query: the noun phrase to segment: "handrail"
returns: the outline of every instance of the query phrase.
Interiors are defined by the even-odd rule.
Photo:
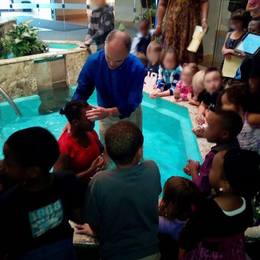
[[[0,94],[6,99],[9,104],[13,109],[15,112],[17,116],[21,117],[22,115],[19,109],[15,103],[12,99],[6,92],[5,90],[0,87]]]

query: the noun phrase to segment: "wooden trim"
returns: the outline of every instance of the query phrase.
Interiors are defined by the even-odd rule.
[[[84,13],[78,14],[68,14],[64,13],[64,15],[56,15],[56,20],[62,20],[60,21],[64,20],[64,16],[66,20],[73,19],[85,18],[87,22],[87,15],[86,13],[82,14]]]

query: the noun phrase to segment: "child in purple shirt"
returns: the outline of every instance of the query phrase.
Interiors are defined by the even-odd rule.
[[[210,111],[207,115],[207,121],[208,125],[205,131],[205,136],[208,142],[212,143],[216,143],[209,152],[206,156],[204,161],[201,166],[200,163],[189,159],[188,163],[184,169],[185,173],[191,176],[193,181],[200,189],[204,193],[208,195],[210,192],[209,178],[209,174],[215,154],[218,152],[235,148],[239,148],[237,137],[241,130],[243,125],[242,118],[236,113],[232,111],[215,111],[217,112]]]

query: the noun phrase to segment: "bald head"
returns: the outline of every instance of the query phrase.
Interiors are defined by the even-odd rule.
[[[115,44],[121,47],[121,48],[125,48],[125,50],[129,53],[131,49],[132,40],[130,35],[126,32],[118,31],[120,30],[115,30],[111,32],[110,32],[107,37],[106,40],[106,44],[114,43]]]
[[[116,31],[113,31],[107,36],[105,44],[105,53],[107,62],[110,69],[115,69],[122,65],[124,61],[128,56],[130,51],[132,42],[131,39],[130,35],[128,33],[115,30]]]

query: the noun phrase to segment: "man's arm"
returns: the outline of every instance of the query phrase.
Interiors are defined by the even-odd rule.
[[[86,101],[92,94],[95,88],[95,81],[94,83],[95,76],[93,72],[92,74],[92,69],[96,67],[92,56],[90,56],[84,65],[79,75],[77,88],[72,98],[72,100],[81,100]]]

